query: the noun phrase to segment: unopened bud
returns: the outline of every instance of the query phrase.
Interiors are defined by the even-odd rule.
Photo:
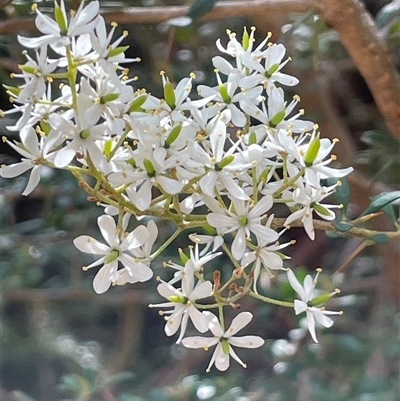
[[[180,133],[182,128],[182,124],[179,124],[173,128],[167,138],[165,144],[164,148],[168,149],[171,145],[178,137]]]
[[[169,107],[173,109],[174,109],[176,105],[176,101],[175,92],[174,88],[172,84],[167,77],[164,86],[164,99]]]
[[[149,177],[154,177],[156,174],[156,172],[154,168],[153,164],[150,160],[146,159],[144,159],[143,162],[144,166]]]
[[[304,162],[307,167],[311,167],[313,164],[318,154],[320,147],[320,139],[318,134],[309,144],[307,151],[304,157]]]
[[[273,128],[274,128],[284,119],[285,115],[285,110],[282,110],[273,116],[269,122],[269,125]]]
[[[54,7],[54,13],[55,19],[60,28],[60,31],[61,35],[66,35],[68,31],[67,22],[64,14],[62,9],[60,7],[57,2],[55,2]]]
[[[229,155],[225,157],[221,160],[221,161],[215,164],[215,166],[214,166],[216,171],[220,171],[225,167],[227,166],[234,161],[235,157],[234,155]]]

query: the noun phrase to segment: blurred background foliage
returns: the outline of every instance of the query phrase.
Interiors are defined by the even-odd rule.
[[[320,283],[327,292],[338,286],[343,291],[329,306],[346,311],[330,330],[319,334],[320,344],[313,344],[292,311],[244,299],[240,309],[253,311],[255,319],[248,331],[266,338],[266,345],[258,351],[239,350],[240,355],[247,363],[248,369],[244,370],[234,362],[229,372],[204,372],[211,354],[201,350],[189,351],[164,335],[163,320],[156,311],[147,309],[148,303],[159,301],[155,289],[155,280],[145,284],[111,289],[105,295],[96,295],[90,286],[94,272],[82,272],[81,267],[92,259],[73,248],[72,239],[83,233],[98,237],[96,218],[103,210],[87,201],[85,193],[67,172],[44,169],[41,185],[27,198],[20,195],[26,183],[26,175],[12,180],[0,179],[1,317],[0,327],[1,343],[1,399],[7,401],[192,401],[205,400],[228,401],[399,401],[400,314],[387,287],[384,259],[373,246],[364,250],[340,273],[330,276],[359,244],[359,240],[321,234],[312,244],[301,230],[292,229],[286,239],[296,238],[298,243],[290,249],[292,259],[286,263],[304,276],[318,266],[325,268]],[[322,123],[332,121],[344,132],[340,141],[353,144],[355,151],[351,158],[345,151],[338,155],[340,161],[354,165],[374,182],[385,184],[389,190],[399,190],[400,144],[385,127],[367,86],[341,44],[338,34],[314,13],[268,16],[267,21],[275,21],[272,27],[258,26],[257,37],[260,41],[269,30],[273,30],[273,39],[286,45],[293,60],[285,69],[302,80],[295,90],[302,97],[308,118]],[[182,27],[162,23],[121,25],[119,30],[129,29],[129,56],[141,56],[142,62],[131,66],[130,75],[139,77],[135,87],[145,87],[156,96],[162,96],[159,71],[164,69],[175,82],[194,71],[196,75],[195,84],[205,83],[211,85],[216,83],[210,58],[218,53],[214,42],[218,37],[226,44],[226,27],[241,34],[243,26],[252,26],[255,22],[244,16],[207,20],[197,18],[216,2],[197,0],[191,10],[192,24]],[[365,0],[399,67],[400,3],[395,0]],[[4,35],[0,36],[0,63],[2,84],[11,84],[9,74],[25,61],[15,35]],[[184,0],[139,0],[135,1],[100,1],[103,10],[123,10],[127,6],[147,7],[194,4]],[[16,0],[0,10],[0,21],[32,15],[30,1]],[[169,272],[161,266],[164,260],[176,259],[176,248],[189,245],[183,235],[152,265],[157,275],[167,278]],[[286,282],[264,278],[262,290],[273,296],[295,298]],[[8,164],[18,160],[17,154],[1,143],[0,162]],[[348,208],[348,216],[357,216],[364,209],[353,199]],[[161,237],[168,236],[172,229],[166,222],[157,221]],[[0,109],[10,108],[4,89],[0,94]],[[53,1],[40,1],[41,11],[51,12]],[[6,135],[5,126],[13,122],[8,114],[2,121],[1,135]],[[75,9],[79,1],[67,1],[68,5]],[[321,135],[338,135],[328,130]],[[224,262],[217,267],[224,273]],[[217,264],[210,263],[210,272]]]

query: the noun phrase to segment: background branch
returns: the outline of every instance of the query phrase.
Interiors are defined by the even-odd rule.
[[[357,0],[319,0],[315,3],[321,13],[321,17],[338,32],[342,43],[349,53],[371,91],[377,105],[383,116],[388,127],[396,138],[400,139],[400,77],[396,70],[386,42],[381,36],[372,18],[361,1]]]

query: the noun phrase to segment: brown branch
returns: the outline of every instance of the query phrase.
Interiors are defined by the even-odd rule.
[[[357,0],[317,0],[316,5],[321,12],[321,17],[339,33],[342,43],[346,48],[370,89],[377,105],[385,119],[387,125],[395,137],[400,139],[400,77],[396,70],[386,42],[381,36],[371,16],[367,11],[361,1]]]
[[[254,0],[250,1],[232,0],[217,3],[213,10],[203,16],[202,20],[218,19],[239,16],[244,16],[255,17],[261,15],[265,16],[266,21],[275,19],[277,14],[284,15],[291,13],[302,13],[307,12],[313,9],[312,0]],[[142,23],[159,23],[167,21],[172,18],[186,15],[189,9],[189,6],[171,6],[169,7],[128,7],[121,10],[102,10],[101,13],[108,23],[115,21],[121,24]],[[0,33],[4,35],[13,35],[21,33],[21,31],[32,31],[36,30],[33,17],[28,18],[13,18],[0,23]]]

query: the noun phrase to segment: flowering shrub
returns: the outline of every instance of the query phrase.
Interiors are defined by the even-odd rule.
[[[339,169],[329,167],[335,142],[321,137],[317,125],[302,119],[303,111],[294,112],[300,100],[297,94],[288,104],[283,87],[297,85],[298,79],[281,71],[289,60],[284,45],[269,42],[269,35],[255,48],[254,29],[244,31],[240,42],[233,32],[228,31],[229,42],[225,48],[218,39],[217,47],[226,56],[212,58],[218,86],[198,85],[198,100],[190,99],[194,74],[181,80],[176,86],[161,72],[164,96],[161,100],[142,89],[134,89],[124,64],[140,61],[125,57],[126,46],[120,45],[127,33],[114,40],[115,23],[108,32],[97,1],[83,4],[69,18],[62,1],[55,4],[54,20],[43,14],[35,6],[37,27],[43,35],[36,38],[18,37],[20,44],[33,51],[26,53],[27,61],[15,77],[24,80],[20,86],[6,86],[15,108],[6,113],[18,112],[22,115],[9,130],[19,132],[20,142],[5,141],[23,157],[20,163],[0,167],[0,176],[11,179],[31,169],[24,195],[30,194],[39,183],[42,165],[68,170],[77,178],[79,184],[105,212],[97,220],[104,242],[86,235],[77,237],[73,243],[82,252],[98,255],[98,259],[83,270],[100,267],[93,281],[94,291],[102,294],[114,285],[147,281],[154,275],[150,265],[184,230],[192,243],[187,253],[179,251],[180,263],[164,263],[175,272],[170,282],[158,278],[157,292],[167,301],[149,306],[159,308],[166,321],[165,332],[170,337],[180,331],[177,341],[189,348],[216,347],[207,370],[214,364],[219,371],[229,368],[229,355],[245,367],[233,347],[255,348],[264,345],[264,340],[257,336],[235,337],[253,318],[251,312],[240,312],[225,330],[224,308],[236,307],[238,301],[245,296],[293,309],[295,314],[306,313],[307,326],[313,340],[317,342],[315,321],[328,328],[334,321],[328,316],[342,312],[327,311],[322,305],[339,291],[328,294],[314,293],[317,279],[307,275],[302,285],[291,270],[284,267],[283,261],[289,257],[280,251],[296,242],[280,243],[279,238],[295,222],[300,221],[310,239],[315,239],[313,214],[332,222],[336,216],[332,209],[342,206],[323,203],[324,199],[333,193],[340,182],[328,186],[326,179],[347,176],[353,168]],[[269,298],[259,293],[258,282],[263,272],[272,277],[283,273],[299,297],[294,302]],[[222,283],[220,271],[213,271],[211,282],[205,264],[224,253],[232,263],[230,279]],[[170,238],[159,238],[156,222],[160,218],[170,220],[177,228]],[[201,334],[211,330],[212,336],[184,337],[189,319]],[[277,220],[271,210],[276,203],[287,205],[287,217]],[[127,230],[131,216],[139,220],[146,218],[147,223],[138,225],[133,231]],[[58,57],[51,60],[47,55],[50,47]],[[61,89],[55,97],[54,85]],[[153,250],[157,238],[161,245]],[[198,229],[208,234],[197,234]]]

